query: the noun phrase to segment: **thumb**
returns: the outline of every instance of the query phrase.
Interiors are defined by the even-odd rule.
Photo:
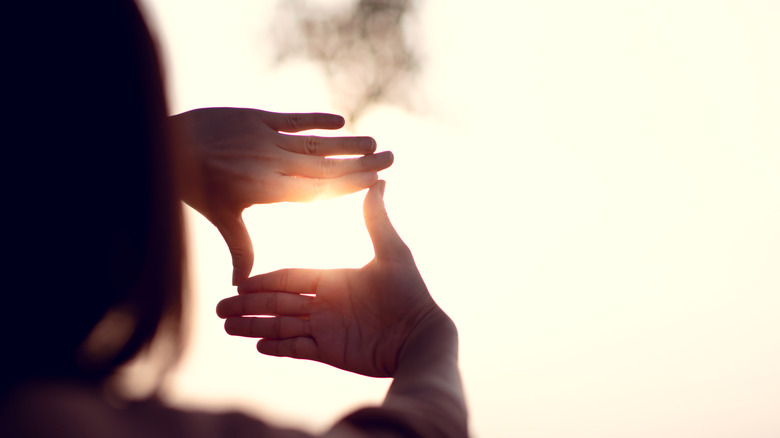
[[[216,226],[225,240],[231,255],[233,268],[232,280],[232,284],[236,285],[248,277],[252,269],[254,258],[253,245],[247,229],[240,214],[235,216],[224,217]]]
[[[411,255],[409,250],[392,225],[387,214],[383,200],[384,191],[386,183],[382,179],[371,186],[364,201],[364,217],[367,229],[373,244],[375,256],[378,260],[382,260],[406,258]]]

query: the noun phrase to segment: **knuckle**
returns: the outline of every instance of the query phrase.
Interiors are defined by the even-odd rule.
[[[301,314],[305,315],[309,315],[313,312],[314,308],[314,300],[310,299],[305,299],[302,304]],[[305,321],[305,327],[309,332],[311,327],[310,320],[306,319]]]
[[[323,158],[320,162],[320,171],[324,177],[332,177],[337,175],[339,170],[339,161],[341,160]]]
[[[300,351],[301,350],[300,346],[300,342],[301,342],[300,338],[293,338],[290,344],[291,356],[294,357],[299,357]]]
[[[279,274],[279,284],[280,290],[287,290],[287,288],[289,280],[289,271],[287,270],[281,270]]]
[[[235,244],[228,246],[229,251],[231,255],[234,259],[239,259],[244,258],[247,254],[247,253],[246,249],[239,245]]]
[[[266,311],[270,314],[278,314],[278,306],[279,304],[278,299],[278,295],[275,293],[270,293],[266,298]]]
[[[270,328],[270,335],[275,338],[281,338],[282,324],[282,319],[278,317],[274,318],[272,318],[272,320]]]
[[[253,337],[263,337],[264,333],[263,332],[263,327],[260,318],[246,318],[245,324],[248,330],[247,335]]]
[[[284,118],[285,118],[285,123],[289,130],[293,131],[297,131],[301,129],[303,122],[299,114],[286,114]]]
[[[240,303],[240,314],[243,315],[247,315],[251,313],[251,311],[249,303],[249,299],[245,297],[239,297],[241,298]]]
[[[315,136],[305,136],[303,140],[303,152],[308,155],[322,155],[322,147],[323,147],[321,139]]]

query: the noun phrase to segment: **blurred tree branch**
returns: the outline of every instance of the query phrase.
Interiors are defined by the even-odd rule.
[[[337,102],[350,122],[354,122],[371,106],[378,103],[386,103],[410,106],[413,95],[414,80],[420,68],[419,56],[409,44],[408,27],[414,0],[358,0],[336,7],[328,7],[305,0],[281,0],[272,31],[277,52],[275,57],[278,64],[291,58],[303,56],[318,63],[323,67]]]

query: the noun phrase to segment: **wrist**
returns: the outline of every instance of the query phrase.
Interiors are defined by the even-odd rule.
[[[405,413],[408,417],[422,424],[431,432],[424,436],[433,436],[464,437],[468,435],[468,417],[458,365],[458,337],[457,330],[453,322],[441,309],[437,308],[416,326],[401,350],[397,370],[382,407]]]
[[[438,306],[416,325],[405,342],[398,355],[398,371],[407,368],[414,368],[431,361],[457,361],[458,347],[458,335],[456,326],[453,322]]]

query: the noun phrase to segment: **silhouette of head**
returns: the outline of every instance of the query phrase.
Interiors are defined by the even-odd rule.
[[[153,41],[135,4],[130,0],[97,2],[52,2],[43,10],[34,2],[17,2],[7,17],[14,17],[23,29],[6,55],[11,115],[6,162],[13,174],[6,186],[12,188],[6,199],[6,263],[7,305],[1,328],[7,368],[2,381],[7,385],[27,379],[66,378],[100,382],[149,344],[164,321],[171,321],[170,327],[178,327],[181,308],[182,268],[181,212],[176,188],[175,145],[166,131],[166,109],[159,63]]]

